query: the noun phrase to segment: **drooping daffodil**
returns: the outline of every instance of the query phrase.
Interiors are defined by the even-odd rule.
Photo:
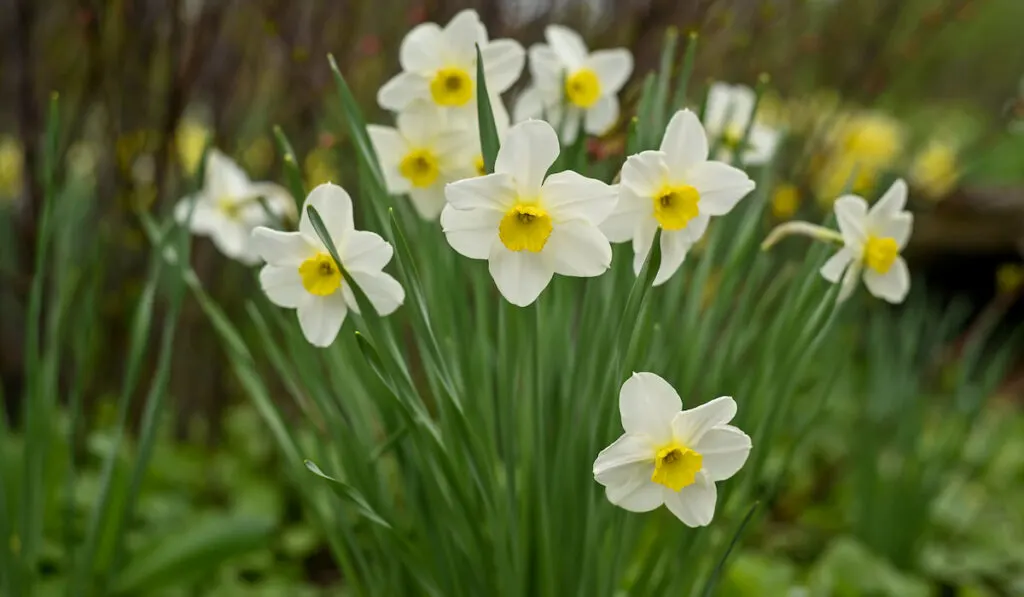
[[[780,135],[778,131],[757,121],[755,113],[756,97],[755,92],[747,86],[716,83],[710,87],[707,99],[704,123],[710,137],[717,140],[719,146],[714,159],[729,163],[733,162],[735,155],[739,151],[741,161],[748,165],[757,165],[764,164],[772,158],[778,145]],[[748,126],[750,130],[747,136]]]
[[[598,227],[615,205],[615,189],[602,182],[568,170],[544,177],[560,153],[558,139],[552,127],[544,121],[528,120],[509,129],[496,157],[494,173],[450,183],[446,188],[447,205],[441,215],[441,223],[449,244],[459,253],[470,258],[488,260],[490,273],[502,295],[514,305],[523,306],[533,303],[547,286],[555,273],[568,276],[590,277],[602,274],[609,268],[612,254],[610,244]]]
[[[183,223],[187,221],[190,229],[195,234],[210,237],[214,244],[225,256],[249,265],[259,263],[259,256],[251,245],[250,234],[255,227],[271,223],[273,219],[294,219],[295,203],[286,189],[274,183],[266,182],[252,182],[240,166],[220,151],[212,149],[207,152],[205,164],[203,187],[198,193],[184,198],[175,206],[174,214],[177,221]]]
[[[319,347],[328,346],[334,341],[349,310],[360,312],[350,284],[314,229],[307,209],[311,206],[316,209],[336,248],[344,268],[380,315],[389,315],[404,302],[404,290],[397,280],[382,270],[392,258],[394,248],[375,233],[354,228],[351,198],[343,188],[326,182],[313,189],[307,199],[297,232],[284,232],[260,226],[253,231],[253,245],[266,263],[259,276],[262,289],[273,303],[282,307],[296,309],[301,329],[308,342]]]
[[[533,83],[519,96],[513,112],[514,121],[544,117],[556,127],[565,143],[572,143],[578,136],[581,122],[584,132],[594,135],[604,134],[618,120],[620,107],[617,95],[633,71],[633,57],[629,51],[622,48],[590,52],[578,32],[559,25],[549,25],[545,31],[546,43],[536,44],[529,49],[529,66]]]
[[[421,217],[428,220],[436,219],[445,205],[444,186],[449,182],[476,175],[471,160],[480,141],[467,125],[448,126],[446,115],[426,102],[419,102],[413,107],[397,115],[395,128],[371,124],[367,126],[367,131],[381,165],[387,189],[391,194],[407,194]]]
[[[489,94],[501,94],[514,84],[521,74],[525,60],[525,51],[519,43],[510,39],[489,40],[487,32],[476,11],[468,9],[458,12],[444,28],[435,23],[422,23],[411,30],[402,41],[399,51],[399,59],[403,71],[382,85],[377,96],[378,102],[382,108],[396,112],[404,111],[416,102],[425,101],[450,113],[455,118],[476,118],[476,46],[479,45]]]
[[[647,512],[664,505],[688,527],[706,526],[713,520],[717,497],[716,482],[729,479],[742,468],[752,447],[751,439],[743,431],[729,424],[738,409],[732,397],[719,397],[693,409],[683,410],[680,397],[670,384],[655,373],[635,373],[620,387],[619,408],[624,434],[598,454],[593,466],[593,473],[597,482],[604,486],[610,502],[631,512]]]
[[[664,283],[677,271],[689,250],[705,233],[711,217],[724,215],[733,209],[740,200],[755,188],[755,184],[743,171],[722,162],[708,160],[708,140],[704,129],[695,114],[687,109],[676,113],[670,121],[659,149],[645,151],[627,158],[622,170],[618,202],[613,212],[602,225],[602,229],[612,242],[632,240],[634,252],[634,270],[638,273],[650,251],[656,231],[661,228],[661,265],[655,279],[655,285]]]
[[[899,178],[870,209],[866,201],[858,195],[845,195],[835,200],[834,207],[844,246],[824,264],[820,271],[825,279],[833,283],[841,283],[838,300],[843,302],[855,290],[858,280],[862,278],[871,294],[891,303],[902,303],[910,289],[910,279],[908,267],[900,252],[906,245],[912,233],[913,215],[905,209],[908,191],[906,183]]]

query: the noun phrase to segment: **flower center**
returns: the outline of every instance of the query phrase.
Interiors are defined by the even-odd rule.
[[[487,174],[485,163],[484,159],[482,155],[477,155],[474,160],[474,166],[478,176],[483,176]]]
[[[677,443],[673,443],[658,450],[655,462],[655,468],[651,478],[653,482],[658,483],[674,491],[678,491],[694,483],[697,473],[701,470],[703,463],[702,454]]]
[[[886,274],[894,263],[898,255],[899,248],[897,243],[893,238],[870,236],[865,244],[864,257],[865,261],[868,267],[880,274]]]
[[[593,70],[586,68],[582,68],[568,76],[565,83],[566,94],[570,102],[581,108],[589,108],[595,104],[600,97],[601,91],[601,87],[600,82],[596,74]]]
[[[473,82],[466,70],[456,67],[446,67],[438,70],[430,84],[430,90],[434,101],[441,106],[455,107],[464,105],[472,99],[473,93]]]
[[[414,187],[421,188],[430,186],[435,182],[439,175],[437,156],[431,151],[427,149],[413,149],[401,161],[399,165],[399,171],[401,175],[411,181]]]
[[[723,147],[731,151],[736,151],[741,146],[743,139],[744,131],[736,126],[733,125],[726,128],[721,137],[721,143]]]
[[[665,230],[673,231],[685,228],[688,222],[699,215],[698,203],[701,196],[695,187],[688,185],[681,185],[677,186],[665,186],[653,197],[654,215],[660,226]]]
[[[506,248],[512,251],[522,251],[541,252],[552,232],[552,223],[550,215],[541,207],[534,205],[517,204],[505,214],[499,224],[499,238]]]
[[[235,220],[239,220],[241,217],[241,213],[243,205],[242,202],[235,201],[234,199],[225,196],[216,200],[217,207],[228,219]]]
[[[318,296],[325,296],[333,294],[341,286],[342,278],[340,269],[329,254],[321,252],[303,261],[298,269],[303,286],[309,293]]]

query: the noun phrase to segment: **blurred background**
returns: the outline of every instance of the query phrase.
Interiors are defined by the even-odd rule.
[[[196,188],[196,171],[207,142],[236,158],[255,180],[283,180],[271,127],[280,126],[294,145],[308,186],[328,181],[355,185],[355,163],[325,55],[332,52],[370,122],[391,123],[374,101],[378,87],[398,70],[398,46],[408,30],[424,20],[444,23],[461,8],[476,8],[493,38],[512,37],[527,47],[542,40],[545,25],[559,22],[581,31],[591,48],[628,47],[637,66],[623,93],[623,122],[587,147],[595,157],[622,156],[626,126],[645,75],[656,67],[667,31],[700,34],[694,79],[701,94],[712,80],[756,85],[764,73],[770,78],[760,117],[791,133],[778,160],[771,218],[821,219],[850,173],[839,152],[859,152],[877,159],[878,170],[910,177],[916,231],[907,257],[937,300],[966,297],[972,314],[963,327],[992,310],[1007,314],[1006,333],[1021,325],[1024,239],[1024,1],[1014,0],[520,0],[491,1],[299,0],[4,0],[0,14],[0,375],[7,416],[16,417],[22,407],[26,310],[43,196],[41,177],[45,106],[52,91],[61,96],[58,181],[95,199],[74,215],[91,240],[76,262],[96,282],[95,302],[74,317],[91,327],[84,353],[92,374],[81,382],[87,411],[102,425],[109,396],[119,390],[131,311],[142,289],[151,250],[134,212],[169,213],[176,201]],[[154,489],[155,508],[264,508],[290,521],[300,520],[285,489],[263,478],[273,458],[261,442],[259,418],[247,409],[209,324],[197,306],[186,300],[180,321],[170,383],[173,420],[168,421],[167,444],[152,463],[170,497]],[[230,312],[256,290],[250,271],[222,257],[207,239],[195,239],[193,262],[206,287]],[[290,561],[287,576],[316,583],[333,574],[312,530],[297,522],[259,557]],[[1002,394],[1019,403],[1024,393],[1024,377],[1018,363],[1002,384]],[[263,570],[260,563],[246,562],[239,570]],[[877,175],[857,189],[868,194]],[[239,494],[256,504],[235,504]],[[510,107],[519,86],[504,98]]]

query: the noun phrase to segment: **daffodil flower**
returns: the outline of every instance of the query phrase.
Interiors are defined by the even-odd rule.
[[[379,90],[377,99],[382,108],[396,112],[405,111],[413,102],[424,101],[467,118],[476,118],[476,45],[479,44],[489,93],[500,94],[513,85],[520,75],[525,61],[525,53],[520,43],[509,39],[489,40],[486,29],[475,11],[467,9],[457,13],[443,29],[435,23],[423,23],[412,29],[403,39],[399,52],[399,58],[403,71],[390,80]]]
[[[183,224],[187,220],[191,231],[195,234],[209,237],[224,255],[248,265],[259,263],[259,257],[252,247],[250,241],[250,235],[254,227],[270,223],[271,218],[267,210],[277,218],[294,216],[295,204],[287,190],[277,184],[266,182],[254,183],[236,163],[216,149],[210,149],[206,160],[203,187],[197,194],[183,198],[175,207],[174,214],[177,221]],[[266,208],[260,202],[261,197],[265,201]]]
[[[779,139],[779,132],[758,122],[754,118],[756,98],[754,91],[747,86],[715,83],[710,88],[707,100],[704,122],[710,137],[718,139],[719,147],[715,159],[726,162],[732,162],[736,153],[740,152],[741,159],[744,164],[757,165],[765,163],[771,159],[775,152]],[[744,145],[744,138],[749,125],[750,132]]]
[[[820,270],[823,277],[831,283],[841,283],[838,300],[843,301],[851,295],[857,284],[858,279],[862,277],[870,293],[891,303],[901,303],[909,292],[910,278],[906,262],[899,254],[911,236],[913,217],[911,213],[904,210],[907,199],[907,184],[901,179],[896,181],[870,210],[866,201],[858,195],[845,195],[835,201],[834,208],[844,245]]]
[[[708,141],[701,123],[690,110],[681,110],[674,115],[667,128],[659,150],[645,151],[627,158],[622,170],[618,205],[601,227],[612,243],[632,240],[634,252],[634,271],[639,272],[650,250],[657,229],[662,228],[661,242],[662,260],[654,284],[663,284],[678,270],[691,246],[704,235],[711,217],[726,214],[756,186],[743,171],[721,162],[708,161]]]
[[[334,341],[349,310],[359,313],[355,296],[337,264],[314,230],[307,209],[303,213],[297,232],[284,232],[262,227],[253,230],[253,244],[266,263],[259,276],[262,289],[273,303],[281,307],[297,309],[300,326],[307,340],[316,347],[328,346]],[[354,229],[351,199],[345,189],[327,182],[315,188],[308,196],[305,205],[314,207],[320,215],[346,271],[365,294],[379,315],[389,315],[404,302],[404,291],[399,282],[381,269],[392,259],[393,248],[376,233]]]
[[[472,149],[480,147],[478,137],[466,128],[447,126],[445,114],[422,101],[417,106],[399,114],[396,119],[397,128],[374,125],[367,125],[368,134],[381,164],[388,192],[394,194],[408,194],[416,210],[424,219],[433,220],[437,218],[445,204],[444,185],[450,182],[475,175],[471,159],[475,153]]]
[[[733,477],[745,463],[752,447],[751,439],[737,427],[728,424],[736,414],[737,406],[732,397],[719,397],[693,409],[683,411],[680,397],[664,379],[652,373],[634,373],[622,386],[619,397],[619,409],[625,434],[597,455],[593,468],[595,479],[606,488],[606,496],[611,503],[633,512],[647,512],[664,505],[688,527],[708,526],[714,516],[717,494],[715,483]]]
[[[585,133],[596,135],[604,134],[619,118],[619,104],[617,95],[633,71],[633,57],[627,49],[598,50],[590,54],[581,36],[576,32],[563,26],[551,25],[545,29],[546,44],[536,44],[529,49],[529,64],[533,84],[519,96],[513,115],[516,121],[544,117],[557,127],[564,142],[571,143],[578,137],[581,119]]]
[[[490,272],[499,290],[508,301],[518,306],[525,306],[534,302],[555,274],[585,277],[599,276],[609,268],[612,254],[610,245],[597,224],[607,217],[615,203],[614,187],[568,170],[544,177],[559,154],[558,136],[549,124],[543,121],[529,120],[510,128],[496,158],[494,173],[451,183],[446,188],[447,205],[441,215],[441,223],[449,244],[459,253],[470,258],[488,260]]]

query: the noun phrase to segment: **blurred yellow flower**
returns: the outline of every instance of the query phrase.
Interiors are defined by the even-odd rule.
[[[303,163],[306,180],[308,186],[313,187],[330,182],[337,182],[339,179],[338,171],[334,164],[330,150],[323,148],[318,148],[309,152],[305,158]]]
[[[957,151],[955,146],[951,143],[939,140],[932,140],[915,157],[910,169],[909,175],[913,184],[918,187],[931,199],[942,199],[955,187],[960,174],[957,163]]]
[[[870,195],[879,178],[881,168],[870,162],[860,161],[852,157],[842,156],[836,159],[827,160],[816,178],[815,187],[818,202],[824,206],[830,206],[840,195],[848,192],[861,195]]]
[[[998,293],[1004,295],[1013,293],[1019,290],[1024,283],[1024,265],[1017,263],[1007,263],[1002,265],[997,269],[996,276],[996,284]]]
[[[24,160],[23,151],[19,139],[12,137],[2,137],[0,141],[0,197],[14,197],[20,194],[22,186],[22,180]]]
[[[246,168],[256,176],[264,174],[268,171],[273,163],[274,157],[274,149],[273,144],[267,135],[263,135],[256,138],[243,150],[242,157],[242,162]]]
[[[847,157],[853,157],[876,166],[883,166],[897,158],[902,150],[903,142],[903,134],[901,126],[895,119],[878,112],[867,112],[854,115],[842,120],[837,126],[836,135],[836,149],[838,153]]]
[[[778,219],[783,220],[791,218],[796,212],[799,207],[801,197],[798,189],[794,184],[785,183],[777,186],[773,194],[771,201],[771,208],[773,216]]]
[[[179,126],[175,135],[175,140],[179,162],[186,174],[191,175],[195,174],[202,158],[203,153],[211,135],[210,129],[198,121],[186,119]]]

